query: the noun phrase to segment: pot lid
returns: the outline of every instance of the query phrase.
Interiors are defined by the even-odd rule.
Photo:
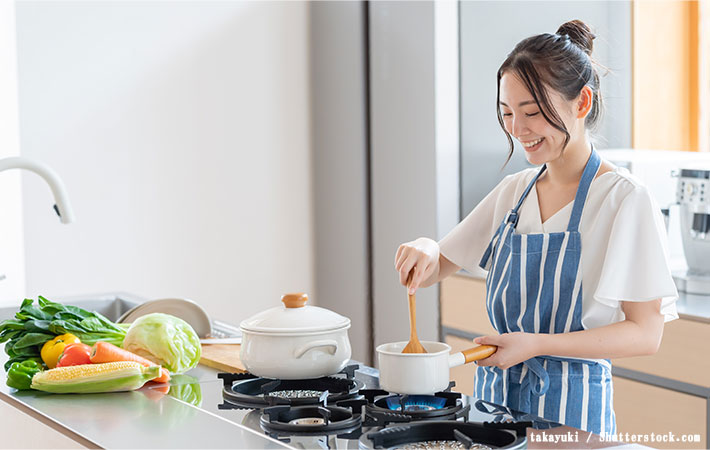
[[[242,330],[264,333],[306,333],[328,331],[349,327],[350,319],[324,308],[306,305],[308,298],[306,293],[295,293],[282,296],[283,305],[263,311],[243,321],[240,325]]]

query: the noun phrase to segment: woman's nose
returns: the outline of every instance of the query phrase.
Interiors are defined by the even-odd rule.
[[[516,137],[525,135],[528,130],[526,122],[521,116],[517,118],[513,118],[511,124],[512,132],[511,134]]]

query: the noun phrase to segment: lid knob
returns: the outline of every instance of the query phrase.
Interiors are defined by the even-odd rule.
[[[304,293],[291,293],[283,295],[281,299],[284,304],[286,308],[299,308],[305,306],[308,299],[308,295]]]

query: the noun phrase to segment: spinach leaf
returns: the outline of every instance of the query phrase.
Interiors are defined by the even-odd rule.
[[[15,343],[13,348],[17,350],[28,347],[35,347],[41,345],[55,337],[53,334],[35,333],[28,333],[23,336]]]

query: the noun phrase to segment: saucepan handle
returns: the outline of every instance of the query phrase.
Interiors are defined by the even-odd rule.
[[[475,347],[467,349],[457,353],[451,354],[449,357],[449,367],[454,367],[489,357],[497,351],[497,346],[487,345],[480,345]]]
[[[294,358],[300,358],[307,352],[314,349],[319,348],[324,348],[332,355],[336,354],[338,347],[338,343],[334,340],[316,340],[303,345],[295,349],[294,354]]]

